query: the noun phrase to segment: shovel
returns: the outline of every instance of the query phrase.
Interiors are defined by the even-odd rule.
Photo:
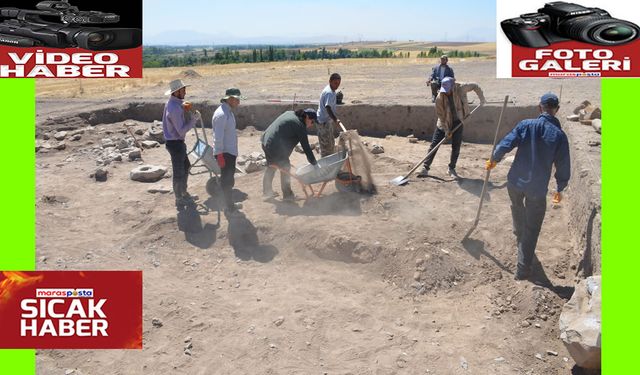
[[[480,197],[480,201],[475,220],[472,226],[463,238],[463,242],[468,238],[475,229],[479,221],[480,215],[481,210],[489,179],[491,173],[490,169],[486,171],[482,191]],[[509,96],[505,96],[503,105],[500,114],[494,137],[494,139],[491,154],[488,160],[492,161],[493,155],[496,145],[498,135],[502,119],[503,113],[506,107],[508,102]]]
[[[399,176],[389,181],[393,185],[400,186],[406,184],[410,176],[418,167],[424,163],[424,161],[437,151],[437,149],[448,139],[445,137],[419,162],[404,176]],[[482,104],[482,103],[474,108],[465,118],[466,119],[470,117]],[[461,120],[460,124],[455,127],[451,133],[452,135],[461,126],[465,123]]]

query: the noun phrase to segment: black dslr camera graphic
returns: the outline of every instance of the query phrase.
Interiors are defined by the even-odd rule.
[[[597,45],[612,46],[624,44],[633,41],[638,37],[640,30],[636,24],[628,21],[612,18],[608,12],[599,8],[589,8],[576,4],[559,1],[545,4],[543,8],[538,9],[538,13],[528,13],[515,18],[505,20],[501,22],[501,27],[511,43],[519,46],[537,48],[547,46],[556,42],[571,40],[575,40]]]
[[[110,24],[117,23],[120,19],[119,15],[112,13],[107,13],[96,11],[80,11],[77,7],[69,5],[68,0],[55,0],[51,1],[41,1],[36,6],[37,10],[27,10],[16,8],[0,8],[0,16],[10,19],[0,23],[0,44],[18,47],[49,47],[58,48],[77,47],[89,50],[114,50],[134,48],[140,46],[142,42],[142,33],[140,29],[130,28],[84,27],[85,24]]]

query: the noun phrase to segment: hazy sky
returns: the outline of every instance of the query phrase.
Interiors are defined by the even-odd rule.
[[[172,31],[188,31],[233,39],[264,37],[295,40],[321,36],[334,36],[340,41],[375,40],[470,41],[495,41],[495,0],[429,0],[425,1],[331,0],[312,1],[302,0],[295,1],[287,0],[265,1],[253,0],[219,1],[189,0],[144,0],[144,29],[145,40]],[[224,44],[219,39],[215,44]],[[187,40],[191,35],[183,35]]]

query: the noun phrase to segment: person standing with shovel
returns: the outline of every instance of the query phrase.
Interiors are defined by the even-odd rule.
[[[481,88],[475,83],[456,83],[453,77],[445,77],[442,82],[436,101],[436,110],[437,120],[436,127],[429,150],[430,152],[446,137],[451,139],[452,145],[452,151],[448,168],[448,174],[457,180],[459,177],[455,169],[462,142],[463,130],[462,126],[458,126],[470,113],[467,96],[468,91],[474,91],[481,101],[481,105],[486,102]],[[434,151],[430,156],[425,159],[423,169],[416,177],[424,178],[429,176],[430,167],[438,151]]]
[[[516,280],[526,279],[530,276],[532,262],[540,231],[546,211],[546,196],[553,165],[556,170],[555,176],[557,187],[552,200],[555,205],[563,199],[561,193],[566,187],[570,177],[570,158],[568,140],[566,135],[561,128],[560,122],[555,116],[559,109],[559,99],[554,93],[547,93],[541,97],[539,107],[541,114],[537,119],[527,119],[522,121],[498,143],[491,160],[486,161],[486,169],[491,170],[501,161],[505,154],[517,147],[516,155],[508,174],[507,190],[510,198],[514,233],[517,239],[517,269],[515,275]]]

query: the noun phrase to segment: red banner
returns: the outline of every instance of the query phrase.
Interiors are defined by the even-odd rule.
[[[142,271],[39,271],[27,272],[5,271],[0,273],[0,348],[5,349],[33,348],[38,349],[142,349]]]
[[[559,42],[543,48],[530,48],[512,45],[512,77],[552,77],[556,78],[597,77],[640,77],[640,40],[623,45],[613,47],[593,45],[574,41]]]
[[[102,51],[93,51],[75,48],[19,48],[8,46],[0,46],[0,78],[142,78],[142,46],[130,49]]]

